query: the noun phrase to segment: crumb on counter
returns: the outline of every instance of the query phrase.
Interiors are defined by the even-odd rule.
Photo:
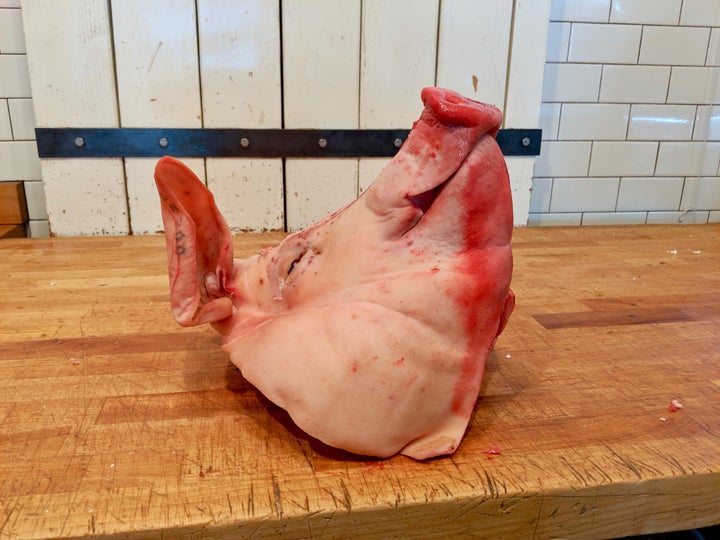
[[[501,453],[501,448],[498,444],[493,444],[488,448],[482,451],[482,453],[486,455],[488,459],[492,459],[496,456],[500,455]]]
[[[668,411],[671,412],[676,412],[679,410],[683,408],[683,404],[678,400],[677,399],[673,399],[668,406]]]

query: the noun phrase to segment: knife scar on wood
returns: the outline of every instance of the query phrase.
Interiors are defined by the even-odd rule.
[[[282,518],[283,514],[281,499],[280,490],[278,482],[276,476],[272,475],[272,480],[274,500],[275,507],[278,518]]]

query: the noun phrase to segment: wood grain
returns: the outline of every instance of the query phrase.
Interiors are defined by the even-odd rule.
[[[440,538],[474,536],[493,538],[605,538],[720,524],[720,321],[720,225],[711,225],[516,229],[515,237],[517,308],[490,358],[480,396],[466,437],[455,455],[420,463],[403,457],[381,461],[353,456],[327,448],[299,431],[282,411],[260,396],[239,374],[220,349],[218,336],[209,328],[182,329],[170,318],[164,244],[161,237],[7,239],[0,247],[0,539],[116,535],[125,538],[197,537],[318,538]],[[281,234],[237,236],[237,256],[247,256],[281,239]],[[674,413],[667,408],[674,398],[685,406]]]

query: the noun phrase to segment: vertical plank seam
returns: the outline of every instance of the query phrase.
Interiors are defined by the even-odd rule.
[[[278,6],[279,43],[280,96],[281,129],[285,129],[285,109],[284,105],[285,97],[284,72],[284,47],[283,24],[283,0],[278,0]],[[289,232],[288,221],[287,181],[286,158],[282,156],[281,160],[282,178],[282,192],[283,232]]]
[[[440,47],[441,30],[442,22],[442,0],[438,0],[437,9],[436,41],[435,53],[434,74],[434,85],[437,86],[438,84],[438,71],[439,67]]]
[[[203,84],[202,80],[201,51],[200,28],[200,15],[198,5],[198,0],[194,1],[196,41],[196,48],[197,52],[196,59],[197,60],[198,86],[200,106],[200,124],[202,128],[206,127],[205,124],[203,102]]]
[[[358,53],[358,62],[357,107],[357,128],[361,130],[362,107],[361,103],[362,97],[362,83],[363,39],[363,20],[364,0],[360,0],[359,16]],[[360,164],[361,160],[358,157],[357,162],[357,171],[355,187],[355,198],[357,199],[361,194],[361,183]]]
[[[196,50],[196,61],[198,77],[199,106],[200,122],[200,126],[204,128],[205,127],[203,96],[202,68],[201,63],[201,50],[200,27],[200,16],[198,4],[198,0],[194,1]],[[207,187],[209,184],[207,161],[207,157],[202,157],[204,177],[204,183]]]
[[[107,5],[110,44],[112,61],[113,77],[115,89],[116,113],[116,119],[115,121],[118,126],[123,127],[122,121],[121,106],[119,98],[119,87],[115,40],[114,24],[113,17],[112,0],[108,0]],[[124,201],[128,234],[134,234],[133,229],[131,215],[131,210],[126,167],[126,158],[120,158],[121,172],[123,181],[124,197]]]
[[[506,75],[503,108],[503,120],[502,127],[505,128],[506,124],[508,101],[513,53],[513,49],[515,25],[517,4],[518,0],[513,0],[508,42],[508,51],[506,71]]]
[[[119,88],[115,41],[114,23],[113,18],[112,0],[108,0],[108,18],[110,43],[114,78],[116,109],[116,124],[121,127],[123,127],[122,122],[122,118],[119,99]]]

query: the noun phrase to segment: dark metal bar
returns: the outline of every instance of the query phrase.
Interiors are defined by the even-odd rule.
[[[36,137],[40,158],[160,157],[166,155],[181,157],[299,157],[312,158],[388,157],[393,156],[407,137],[409,130],[279,129],[174,129],[152,128],[36,128]],[[540,153],[541,129],[509,129],[499,131],[497,141],[505,156],[536,156]]]

